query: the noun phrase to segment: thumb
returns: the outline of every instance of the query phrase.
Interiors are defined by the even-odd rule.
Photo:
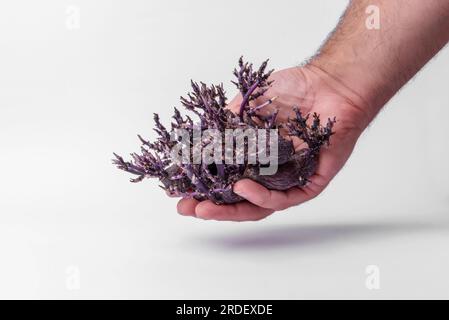
[[[241,95],[237,95],[228,103],[227,108],[233,112],[236,113],[240,112],[239,111],[242,100],[242,99]]]

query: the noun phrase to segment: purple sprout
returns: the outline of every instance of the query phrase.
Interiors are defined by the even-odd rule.
[[[227,99],[222,84],[208,86],[203,83],[191,82],[192,91],[180,99],[183,107],[196,116],[199,121],[194,121],[189,115],[184,116],[175,107],[170,130],[166,129],[160,122],[158,114],[154,114],[155,131],[159,137],[152,143],[138,136],[142,144],[140,154],[131,153],[132,161],[126,161],[120,156],[114,153],[113,162],[118,168],[134,175],[132,182],[139,182],[146,178],[158,178],[162,184],[162,188],[172,195],[194,198],[200,200],[210,199],[216,203],[234,203],[244,199],[232,192],[232,185],[240,179],[248,178],[260,183],[269,189],[284,190],[297,186],[304,186],[316,169],[320,148],[329,142],[335,120],[329,120],[325,126],[321,126],[319,115],[313,113],[310,125],[310,115],[303,116],[298,108],[294,108],[296,116],[283,124],[275,123],[278,110],[267,116],[263,116],[258,113],[259,110],[275,101],[276,96],[257,106],[251,107],[249,103],[264,95],[272,83],[269,78],[274,70],[266,71],[268,59],[254,72],[252,64],[245,62],[240,57],[238,69],[233,70],[237,81],[232,81],[243,96],[238,115],[227,109]],[[176,130],[184,130],[192,136],[195,129],[204,132],[209,129],[215,129],[223,133],[228,129],[271,129],[278,130],[284,128],[289,136],[298,137],[308,145],[296,153],[290,139],[278,135],[277,172],[271,175],[261,175],[261,167],[268,165],[259,161],[252,163],[246,154],[243,163],[225,163],[223,150],[221,162],[206,163],[201,160],[198,164],[190,154],[188,163],[173,161],[172,150],[179,142],[186,148],[194,148],[194,139],[181,142],[174,138]],[[206,146],[212,142],[201,135],[200,142],[202,146]],[[231,156],[235,160],[240,150],[232,150]],[[245,148],[250,143],[249,138],[245,142]],[[237,137],[233,137],[233,146]]]

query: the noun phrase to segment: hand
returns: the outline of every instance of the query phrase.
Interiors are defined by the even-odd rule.
[[[281,123],[286,121],[289,116],[293,116],[292,107],[298,106],[304,114],[316,112],[324,121],[335,116],[337,120],[334,130],[335,134],[331,138],[329,147],[323,147],[321,151],[317,170],[306,186],[301,188],[297,187],[284,191],[269,190],[261,185],[249,179],[240,180],[233,187],[234,192],[248,200],[229,205],[217,205],[209,200],[200,202],[194,199],[181,199],[178,204],[178,212],[183,215],[207,219],[233,221],[253,221],[262,219],[270,215],[274,212],[298,205],[315,197],[320,194],[342,167],[349,157],[360,134],[369,123],[370,116],[366,111],[363,99],[319,68],[309,65],[304,67],[289,68],[275,73],[269,78],[274,81],[272,87],[254,105],[258,105],[270,98],[277,96],[278,98],[273,104],[264,108],[261,112],[270,113],[279,108],[277,121]],[[238,112],[241,96],[237,96],[229,105],[230,110]],[[299,147],[300,143],[295,140],[295,147]]]

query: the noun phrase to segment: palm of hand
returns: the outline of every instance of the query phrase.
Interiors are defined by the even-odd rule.
[[[199,201],[192,199],[181,199],[178,204],[178,211],[182,214],[206,219],[240,221],[251,221],[263,219],[275,211],[285,209],[312,199],[322,191],[342,167],[349,157],[358,138],[367,123],[367,117],[358,106],[362,101],[351,91],[320,71],[310,67],[297,67],[278,71],[269,78],[274,81],[272,87],[253,105],[258,105],[273,97],[278,97],[274,103],[262,109],[260,113],[271,113],[275,108],[279,108],[277,121],[281,123],[286,121],[293,113],[292,107],[298,106],[304,114],[316,112],[323,119],[336,117],[337,122],[334,128],[335,133],[331,138],[331,146],[322,149],[317,170],[305,187],[290,189],[284,192],[269,190],[249,179],[241,180],[234,185],[234,192],[248,200],[230,205],[216,205],[210,201]],[[230,109],[237,112],[242,98],[238,95],[229,105]],[[300,146],[297,140],[295,146]]]

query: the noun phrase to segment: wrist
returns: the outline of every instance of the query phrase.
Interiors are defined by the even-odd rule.
[[[367,121],[367,125],[373,120],[376,115],[385,104],[394,94],[395,90],[382,85],[380,81],[375,76],[375,71],[367,69],[362,61],[355,64],[352,62],[345,62],[337,57],[332,57],[318,56],[308,63],[308,67],[321,74],[333,82],[333,86],[345,96],[358,108],[364,113]]]

